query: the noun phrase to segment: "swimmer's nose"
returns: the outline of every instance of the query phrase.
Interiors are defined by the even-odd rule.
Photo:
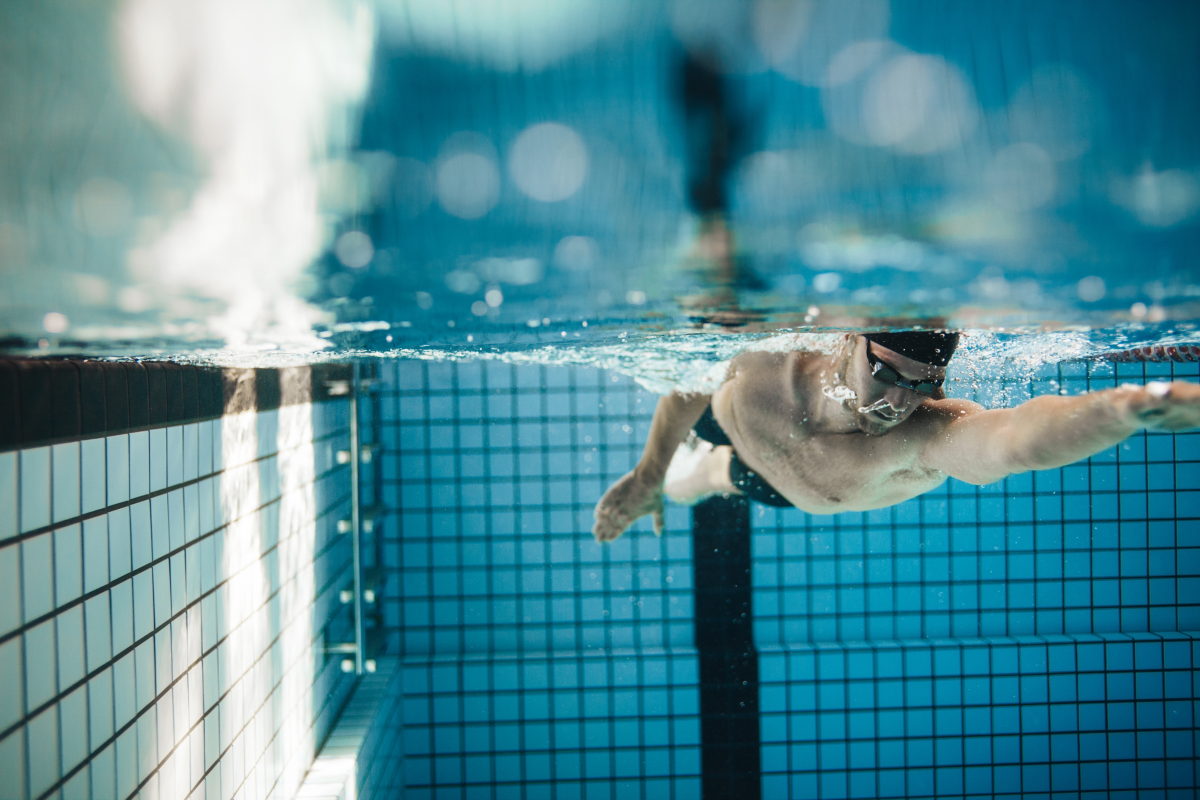
[[[921,403],[921,398],[919,394],[910,390],[899,387],[891,387],[885,395],[885,398],[892,407],[899,413],[907,413]]]

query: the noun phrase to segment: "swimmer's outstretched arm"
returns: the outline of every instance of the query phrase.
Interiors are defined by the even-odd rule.
[[[652,515],[655,534],[660,536],[664,526],[662,486],[667,469],[679,445],[702,415],[710,401],[711,395],[674,393],[660,398],[655,410],[644,451],[636,467],[612,485],[596,505],[593,535],[597,541],[610,541],[616,539],[636,520],[648,514]]]
[[[1157,382],[1142,386],[1126,386],[1072,397],[1040,396],[1012,409],[985,410],[970,401],[952,400],[939,402],[934,412],[944,417],[923,449],[925,465],[972,484],[988,484],[1014,473],[1062,467],[1114,446],[1140,429],[1177,430],[1200,427],[1200,386],[1184,382],[1165,383]]]

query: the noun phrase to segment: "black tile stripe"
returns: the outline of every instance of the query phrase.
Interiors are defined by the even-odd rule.
[[[704,800],[757,800],[761,795],[758,655],[753,641],[751,573],[750,502],[743,497],[714,497],[693,507],[694,633],[699,665],[701,734],[701,771],[702,789]]]
[[[0,452],[195,422],[245,410],[267,411],[298,403],[331,399],[328,382],[351,380],[349,364],[327,364],[281,369],[225,369],[167,362],[106,362],[77,359],[0,359]]]

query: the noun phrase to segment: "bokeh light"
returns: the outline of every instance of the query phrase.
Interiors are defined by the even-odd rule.
[[[543,123],[526,128],[516,139],[509,154],[508,165],[511,177],[520,190],[534,199],[545,202],[557,202],[567,199],[579,191],[587,175],[588,167],[587,149],[579,135],[569,127],[556,123]]]

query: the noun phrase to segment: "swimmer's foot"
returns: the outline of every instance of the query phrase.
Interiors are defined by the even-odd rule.
[[[693,433],[677,450],[667,471],[664,481],[663,493],[674,502],[685,505],[693,505],[707,498],[718,494],[739,493],[729,480],[729,470],[732,448],[725,446],[714,447],[711,443],[698,437]]]

